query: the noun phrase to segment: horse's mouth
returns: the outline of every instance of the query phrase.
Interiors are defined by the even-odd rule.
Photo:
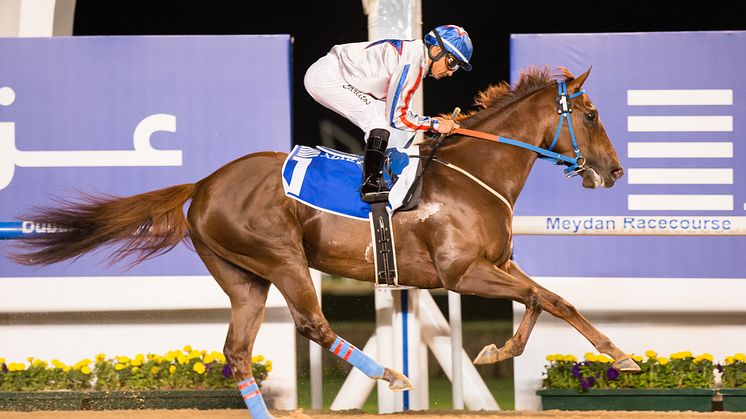
[[[582,174],[583,181],[582,183],[583,187],[593,189],[600,187],[609,187],[613,186],[613,180],[609,186],[604,178],[598,174],[596,170],[592,167],[588,166]]]
[[[582,173],[583,182],[582,183],[583,187],[592,189],[600,187],[611,188],[615,183],[616,179],[622,176],[624,172],[622,168],[620,167],[611,170],[607,176],[600,175],[592,166],[588,165]]]

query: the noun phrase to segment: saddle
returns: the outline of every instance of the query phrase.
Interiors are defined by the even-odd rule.
[[[417,207],[421,196],[422,182],[414,180],[423,173],[421,159],[415,157],[418,151],[417,147],[411,147],[404,152],[394,149],[387,150],[387,157],[384,167],[384,179],[390,185],[389,202],[369,204],[361,200],[359,189],[362,177],[362,156],[346,153],[320,146],[316,147],[296,146],[289,154],[282,168],[283,185],[286,196],[322,211],[369,222],[371,227],[372,241],[376,256],[376,282],[378,286],[398,286],[395,251],[391,216],[396,211],[408,211]]]

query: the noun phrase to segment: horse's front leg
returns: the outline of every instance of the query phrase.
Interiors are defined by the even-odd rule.
[[[617,370],[624,371],[639,372],[640,368],[628,355],[617,347],[607,336],[602,333],[572,305],[556,294],[538,285],[539,289],[538,295],[539,299],[538,303],[543,309],[556,317],[563,319],[577,330],[588,339],[597,351],[604,353],[612,357],[615,361],[613,365]],[[535,282],[530,277],[521,270],[513,261],[508,263],[508,271],[517,278],[521,278],[526,281]]]
[[[510,299],[526,305],[526,311],[516,333],[500,349],[493,344],[485,347],[473,362],[480,364],[497,362],[520,355],[523,351],[535,323],[542,310],[566,321],[574,327],[590,341],[596,349],[611,356],[616,360],[614,366],[623,371],[639,371],[639,366],[602,334],[570,304],[560,297],[539,285],[519,269],[513,262],[509,261],[499,268],[484,259],[472,263],[466,271],[456,280],[446,283],[446,288],[461,293],[468,293],[490,298]]]

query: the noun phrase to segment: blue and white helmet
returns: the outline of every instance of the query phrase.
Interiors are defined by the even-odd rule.
[[[462,27],[454,25],[444,25],[436,28],[425,36],[424,40],[425,44],[439,46],[444,49],[455,57],[459,63],[460,67],[467,71],[471,71],[472,67],[469,62],[472,56],[473,48],[471,40],[468,33]]]

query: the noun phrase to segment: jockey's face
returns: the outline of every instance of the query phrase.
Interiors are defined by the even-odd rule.
[[[443,54],[443,56],[437,60],[433,62],[431,69],[431,76],[438,79],[451,76],[458,68],[456,60],[451,57],[450,54]],[[432,56],[436,56],[441,53],[441,48],[437,46],[432,46],[432,51],[431,52]],[[451,65],[449,68],[449,58],[450,57]]]

